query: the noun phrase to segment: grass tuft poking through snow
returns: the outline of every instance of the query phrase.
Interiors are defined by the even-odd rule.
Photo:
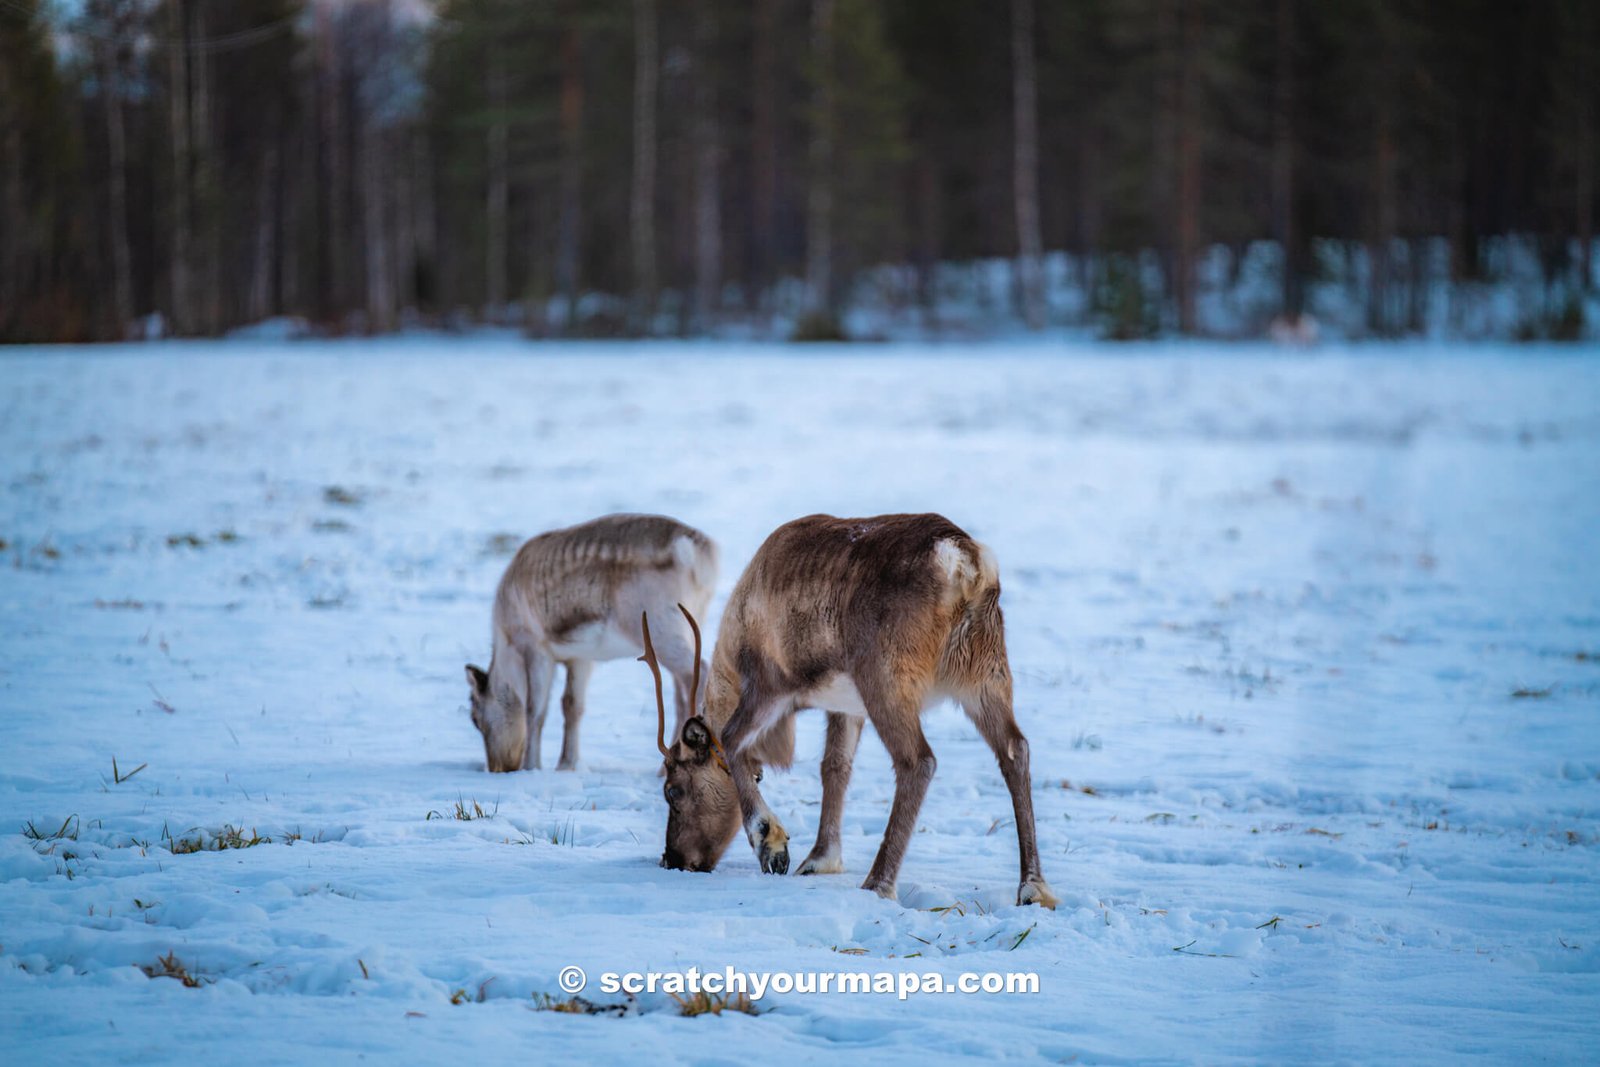
[[[679,1007],[679,1014],[690,1018],[707,1014],[719,1016],[726,1012],[741,1013],[754,1016],[760,1013],[746,992],[713,994],[702,991],[687,996],[674,993],[670,994]]]
[[[470,805],[458,796],[453,809],[448,815],[443,814],[436,810],[430,810],[425,816],[425,821],[436,819],[454,819],[460,821],[472,821],[482,819],[493,819],[498,812],[498,801],[490,811],[485,811],[475,798]]]
[[[198,988],[209,979],[192,974],[172,951],[160,958],[153,964],[141,965],[140,969],[150,978],[171,978],[177,980],[186,988]]]
[[[248,832],[231,824],[225,824],[220,830],[208,831],[197,828],[191,829],[186,836],[169,838],[169,851],[175,855],[184,855],[202,852],[216,852],[249,848],[273,842],[271,837],[261,835],[253,828]]]

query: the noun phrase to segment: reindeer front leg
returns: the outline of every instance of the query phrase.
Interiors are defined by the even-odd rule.
[[[829,711],[827,718],[826,744],[821,766],[823,792],[817,839],[811,851],[795,872],[799,875],[834,874],[843,872],[841,837],[841,828],[845,797],[864,721],[860,717]]]
[[[763,872],[773,874],[786,874],[789,868],[788,835],[761,795],[757,781],[758,763],[750,758],[754,743],[782,714],[792,714],[793,708],[785,701],[769,701],[753,714],[754,704],[742,701],[722,733],[721,741],[737,793],[742,824]]]
[[[526,750],[522,767],[528,770],[540,769],[541,736],[546,717],[555,668],[555,661],[541,651],[533,651],[526,654],[527,668],[527,705],[525,709],[527,732]]]

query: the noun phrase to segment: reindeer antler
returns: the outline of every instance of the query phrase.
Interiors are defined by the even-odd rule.
[[[638,660],[648,665],[654,678],[658,711],[658,748],[664,757],[670,758],[670,752],[665,743],[665,714],[663,684],[659,664],[650,635],[647,612],[641,612],[641,619],[644,653]],[[694,636],[694,660],[691,689],[689,695],[688,706],[691,715],[695,714],[699,683],[702,646],[701,632],[695,619],[686,607],[679,602],[678,607],[689,624]],[[726,771],[730,768],[718,736],[709,722],[704,722],[706,730],[719,765]]]
[[[642,612],[641,619],[644,653],[639,659],[648,665],[654,678],[656,700],[658,707],[658,748],[665,758],[671,754],[665,744],[665,716],[663,686],[660,668],[651,639],[648,623],[648,612]],[[698,658],[695,672],[698,674]]]
[[[694,653],[693,678],[689,700],[689,710],[691,715],[696,714],[696,703],[700,678],[702,643],[701,633],[695,618],[681,602],[676,605],[689,624],[694,636]],[[731,772],[725,752],[715,730],[708,721],[703,719],[715,756],[723,770]]]
[[[701,633],[697,623],[693,616],[681,602],[676,605],[689,624],[694,636],[694,656],[692,682],[688,705],[690,715],[696,714],[698,690],[700,679],[700,671],[702,647]]]

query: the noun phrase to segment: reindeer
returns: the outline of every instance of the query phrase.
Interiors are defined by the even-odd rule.
[[[870,719],[892,758],[897,783],[889,824],[863,888],[893,900],[897,876],[936,762],[919,723],[923,711],[945,697],[959,702],[995,754],[1013,803],[1022,877],[1016,900],[1054,908],[1057,900],[1041,874],[1032,807],[1028,743],[1014,720],[996,561],[992,553],[943,516],[928,514],[842,519],[819,514],[787,523],[773,532],[758,550],[734,588],[715,644],[703,714],[680,724],[674,745],[665,744],[665,706],[645,620],[646,661],[655,675],[668,816],[662,867],[710,872],[742,825],[764,873],[785,874],[789,867],[788,836],[757,787],[763,766],[789,767],[794,757],[793,714],[809,706],[827,711],[826,742],[821,765],[822,807],[816,842],[795,873],[805,875],[843,872],[840,832],[844,800],[864,720]],[[699,630],[686,607],[679,606],[699,642]]]
[[[572,770],[579,759],[579,725],[584,712],[585,692],[595,661],[636,656],[642,647],[639,613],[652,610],[665,619],[673,603],[687,603],[704,613],[717,578],[717,546],[706,534],[670,518],[650,515],[616,514],[535,536],[520,547],[498,584],[492,615],[493,652],[488,671],[467,664],[472,720],[483,736],[488,771],[501,772],[540,767],[540,739],[556,664],[565,666],[563,743],[557,769]],[[696,710],[688,680],[700,673],[698,642],[691,641],[689,628],[680,624],[663,635],[660,655],[675,679],[677,721],[680,728]]]

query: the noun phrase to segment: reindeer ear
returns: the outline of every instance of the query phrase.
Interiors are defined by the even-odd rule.
[[[474,694],[480,698],[488,696],[489,686],[489,679],[487,674],[480,668],[475,665],[468,664],[465,668],[467,678]]]
[[[711,743],[710,730],[699,716],[690,718],[685,724],[682,733],[682,741],[698,753],[703,754],[709,750]]]

